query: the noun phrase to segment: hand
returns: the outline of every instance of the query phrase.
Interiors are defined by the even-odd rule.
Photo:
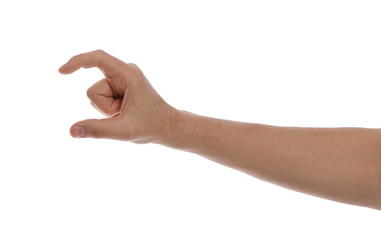
[[[70,132],[73,137],[82,137],[103,138],[132,141],[137,143],[160,142],[164,140],[169,130],[174,115],[175,109],[166,103],[158,94],[151,85],[143,73],[136,65],[131,63],[127,64],[101,50],[98,50],[81,54],[73,57],[58,70],[63,74],[71,74],[82,67],[85,68],[98,67],[103,73],[105,78],[99,81],[87,90],[87,94],[93,106],[108,117],[104,119],[91,119],[78,122],[71,127]]]

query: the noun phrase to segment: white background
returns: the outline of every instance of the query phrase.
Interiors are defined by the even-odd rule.
[[[151,144],[143,145],[107,140],[71,139],[68,128],[75,122],[86,118],[103,117],[89,103],[85,90],[103,77],[97,69],[81,70],[70,76],[61,76],[56,70],[73,55],[100,48],[127,62],[134,62],[140,67],[162,97],[174,107],[209,116],[241,121],[278,125],[328,127],[351,126],[376,128],[381,126],[380,66],[381,62],[381,1],[322,0],[318,1],[143,1],[0,1],[0,63],[1,83],[0,94],[1,114],[0,135],[2,140],[0,154],[0,239],[307,239],[380,239],[381,215],[379,211],[337,203],[284,189],[194,155]]]

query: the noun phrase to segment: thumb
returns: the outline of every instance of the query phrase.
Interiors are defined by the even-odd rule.
[[[79,138],[96,138],[119,139],[123,139],[123,129],[121,126],[121,119],[104,118],[106,119],[90,119],[81,121],[74,124],[70,129],[70,133],[72,137]]]

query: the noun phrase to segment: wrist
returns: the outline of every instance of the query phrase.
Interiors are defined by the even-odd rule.
[[[165,104],[160,112],[160,118],[156,120],[161,123],[154,128],[157,128],[153,137],[151,138],[150,143],[152,143],[164,145],[168,145],[173,139],[175,135],[176,128],[179,117],[181,111],[167,104]]]
[[[184,130],[186,127],[186,119],[190,117],[188,115],[191,113],[181,110],[179,110],[171,106],[169,106],[169,108],[163,129],[158,140],[153,142],[159,144],[164,145],[170,147],[175,147],[180,144],[181,140],[181,137],[185,134]]]

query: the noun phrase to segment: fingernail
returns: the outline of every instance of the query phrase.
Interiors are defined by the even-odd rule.
[[[72,135],[73,137],[80,138],[85,136],[85,132],[84,128],[79,126],[76,126],[72,128]]]

